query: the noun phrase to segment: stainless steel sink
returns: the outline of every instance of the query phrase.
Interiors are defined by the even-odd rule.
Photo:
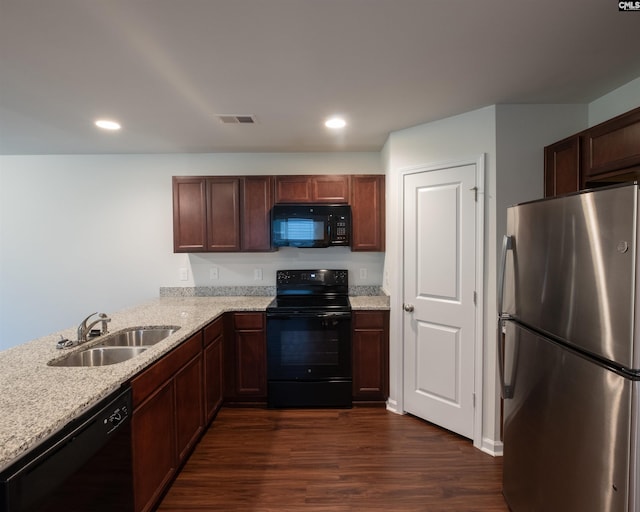
[[[125,329],[105,336],[99,342],[83,350],[71,353],[64,357],[49,362],[49,366],[66,367],[86,367],[110,365],[126,361],[138,355],[150,347],[176,332],[181,327],[177,326],[160,326],[158,327],[137,327]]]
[[[107,335],[103,340],[95,345],[99,347],[138,347],[154,345],[176,332],[181,327],[177,326],[163,326],[161,327],[139,327],[122,330],[112,334]]]
[[[85,349],[79,352],[72,353],[61,359],[55,360],[48,364],[52,366],[65,367],[81,366],[86,367],[110,365],[126,361],[145,351],[149,347],[97,347]]]

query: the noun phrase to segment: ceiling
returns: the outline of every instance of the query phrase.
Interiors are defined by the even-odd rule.
[[[0,154],[62,154],[343,151],[379,151],[390,132],[494,104],[511,103],[587,103],[640,76],[640,13],[618,11],[618,0],[310,0],[0,0]],[[101,132],[92,125],[98,116],[120,120],[124,129],[114,133]],[[338,133],[323,127],[325,117],[338,113],[344,115],[349,125]],[[255,115],[256,124],[223,124],[219,114]]]

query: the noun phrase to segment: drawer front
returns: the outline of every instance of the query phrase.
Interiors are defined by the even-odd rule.
[[[353,329],[383,329],[385,326],[385,318],[388,313],[385,311],[371,311],[367,312],[354,312],[353,317]]]
[[[235,330],[260,330],[264,329],[265,321],[265,313],[234,313],[234,326]]]
[[[180,345],[144,371],[132,380],[133,402],[134,409],[145,400],[150,394],[161,386],[164,382],[170,378],[182,367],[202,350],[202,331],[199,331]]]

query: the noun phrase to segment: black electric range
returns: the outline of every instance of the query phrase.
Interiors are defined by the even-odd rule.
[[[269,407],[350,407],[352,394],[351,341],[351,308],[348,296],[348,270],[281,270],[277,272],[277,296],[267,308],[268,403]]]

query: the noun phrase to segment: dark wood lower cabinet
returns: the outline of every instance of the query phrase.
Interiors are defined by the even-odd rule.
[[[132,442],[134,490],[136,512],[152,510],[203,431],[202,332],[199,332],[134,378],[131,383],[133,395]]]
[[[210,324],[204,329],[204,338],[203,342],[204,346],[203,356],[204,370],[204,405],[205,423],[208,424],[215,416],[222,405],[224,389],[224,359],[223,355],[224,335],[224,324],[222,318],[218,318]]]
[[[153,510],[154,505],[175,474],[176,466],[174,418],[174,389],[172,381],[168,381],[134,410],[132,425],[132,444],[135,508],[136,512]]]
[[[388,356],[389,350],[389,312],[385,310],[373,310],[369,311],[354,311],[352,318],[353,388],[353,402],[364,401],[387,401],[389,390],[389,360]]]
[[[175,393],[176,450],[179,464],[185,460],[197,442],[204,429],[203,412],[203,400],[204,392],[203,385],[202,354],[200,353],[175,374],[174,379]]]
[[[225,371],[225,399],[231,402],[266,402],[267,390],[266,363],[266,322],[265,313],[259,312],[241,312],[230,314],[227,319],[230,336],[225,336]]]

